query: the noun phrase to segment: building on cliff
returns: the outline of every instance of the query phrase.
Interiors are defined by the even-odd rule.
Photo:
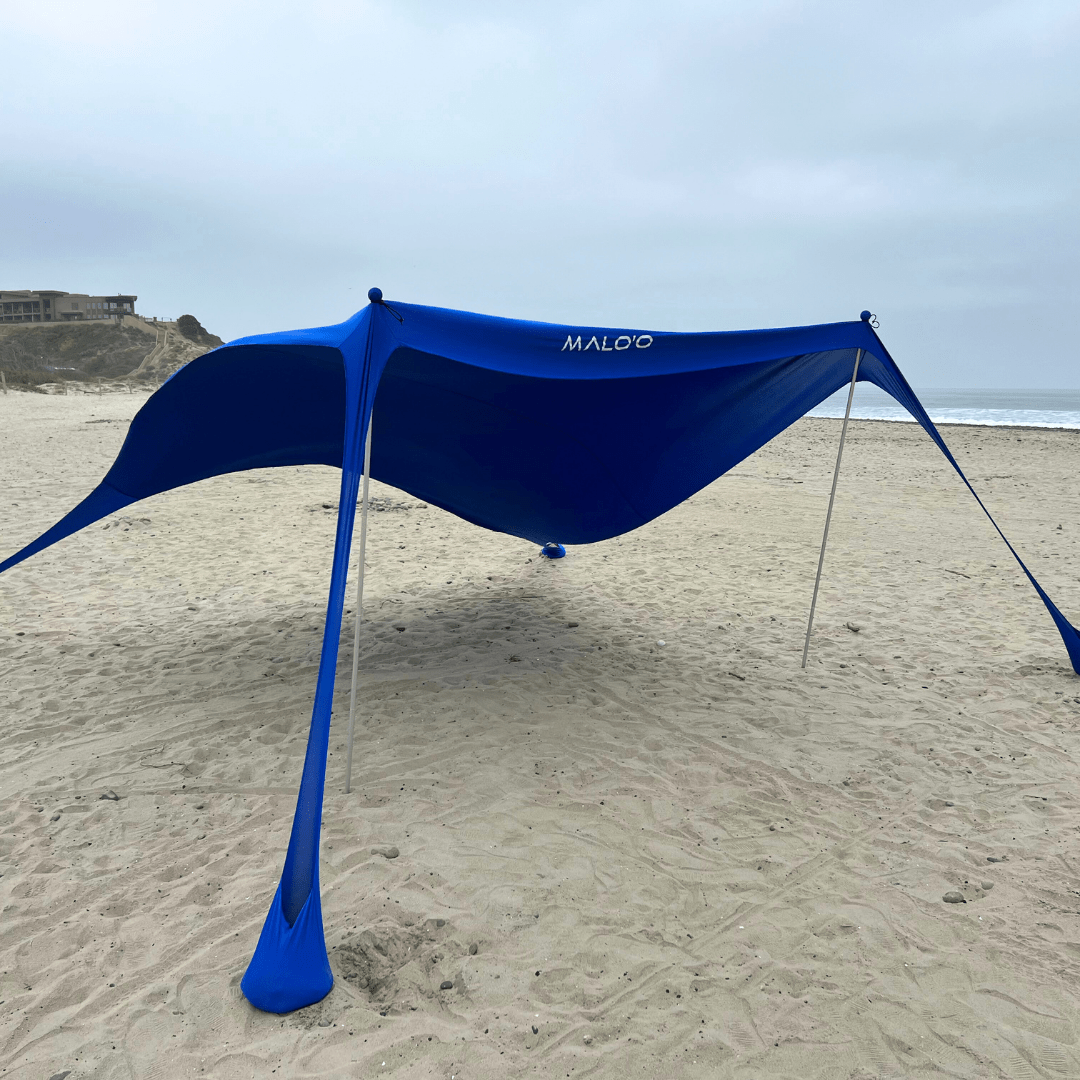
[[[88,321],[93,320],[121,320],[125,314],[135,314],[136,295],[100,295],[78,294],[49,290],[0,290],[0,322],[7,323]]]

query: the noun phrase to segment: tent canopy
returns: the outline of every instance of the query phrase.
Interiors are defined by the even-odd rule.
[[[784,330],[689,334],[559,326],[396,304],[400,325],[382,308],[388,355],[376,358],[372,476],[482,526],[537,542],[590,543],[628,532],[672,508],[731,468],[849,380],[856,348],[865,349],[859,376],[919,406],[872,329],[863,320]],[[134,500],[223,473],[276,465],[341,464],[344,456],[346,353],[363,339],[371,308],[334,327],[239,339],[180,369],[140,410],[116,462],[94,493],[52,530],[4,563],[0,570]]]
[[[269,466],[324,464],[342,467],[338,522],[320,666],[303,774],[282,878],[241,988],[258,1007],[281,1013],[322,999],[334,983],[325,951],[318,883],[318,846],[332,697],[362,450],[373,414],[371,475],[478,525],[539,543],[590,544],[637,528],[678,504],[734,466],[850,380],[856,356],[862,355],[857,378],[877,384],[911,412],[971,489],[940,435],[867,320],[774,330],[691,334],[527,322],[404,304],[387,305],[374,289],[369,306],[340,325],[239,339],[200,357],[175,373],[136,414],[117,460],[97,488],[54,527],[0,564],[0,572],[109,513],[150,495],[224,473]],[[1080,637],[1010,547],[1059,629],[1074,667],[1080,674]]]

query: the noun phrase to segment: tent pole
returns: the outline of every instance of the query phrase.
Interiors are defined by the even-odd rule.
[[[828,506],[807,629],[801,665],[802,669],[806,668],[810,640],[826,549],[827,541],[838,481],[840,467],[857,375],[863,353],[861,348],[857,350],[849,391]]]
[[[346,779],[345,792],[350,794],[356,708],[356,697],[364,579],[368,506],[368,492],[372,435],[372,416],[369,416],[364,456],[360,537],[359,544],[359,564],[357,584],[356,617],[355,623],[349,719],[348,723]]]

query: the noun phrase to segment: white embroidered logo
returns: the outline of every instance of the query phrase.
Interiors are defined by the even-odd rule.
[[[595,335],[591,337],[588,343],[583,347],[581,334],[575,338],[568,334],[566,341],[560,351],[587,351],[594,348],[600,352],[615,351],[623,351],[630,348],[632,343],[636,348],[642,349],[649,348],[653,342],[653,337],[647,334],[637,335],[620,335],[614,339],[613,347],[608,345],[607,336],[603,335],[602,344]]]

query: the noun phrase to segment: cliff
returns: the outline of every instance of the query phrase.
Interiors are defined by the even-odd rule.
[[[127,317],[119,322],[85,322],[0,325],[0,367],[9,386],[31,388],[42,384],[66,381],[133,380],[146,383],[159,383],[179,367],[221,343],[221,339],[207,332],[190,314],[173,323],[150,323],[138,317]]]

